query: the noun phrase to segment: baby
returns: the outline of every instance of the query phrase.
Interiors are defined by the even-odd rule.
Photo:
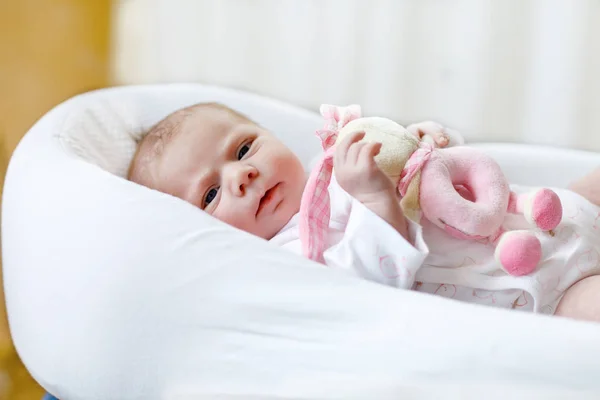
[[[538,273],[525,277],[508,277],[493,262],[493,250],[484,250],[487,246],[445,237],[436,227],[417,225],[404,219],[395,187],[373,161],[381,145],[360,143],[362,132],[355,132],[336,146],[333,160],[335,174],[328,188],[332,207],[326,246],[323,256],[325,264],[377,282],[483,304],[541,312],[586,320],[600,321],[600,224],[597,230],[584,224],[600,215],[600,169],[574,183],[569,190],[557,191],[565,208],[566,222],[559,226],[556,237],[543,246],[554,249],[554,254],[542,260]],[[193,204],[221,221],[300,254],[298,214],[306,182],[306,173],[299,159],[272,134],[243,115],[220,104],[207,103],[190,106],[172,113],[152,128],[139,144],[128,173],[128,180],[173,195]],[[462,143],[462,139],[435,123],[425,122],[407,128],[430,137],[441,147]],[[405,267],[400,274],[395,267],[399,262]],[[459,266],[452,264],[452,259],[462,260]]]

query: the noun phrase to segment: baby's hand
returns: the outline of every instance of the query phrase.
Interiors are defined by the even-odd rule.
[[[366,133],[358,131],[350,134],[341,141],[337,146],[333,160],[336,173],[336,178],[340,186],[352,196],[363,203],[375,201],[380,197],[394,195],[395,189],[391,181],[380,169],[375,162],[374,158],[379,152],[381,148],[381,143],[372,143],[360,142],[364,137]]]
[[[336,173],[336,178],[340,186],[347,192],[399,232],[403,237],[407,238],[407,231],[406,222],[400,206],[395,185],[380,169],[376,164],[374,158],[379,152],[381,148],[381,143],[370,143],[358,142],[365,136],[364,132],[356,132],[350,134],[337,144],[333,160]]]
[[[422,140],[438,147],[443,148],[447,146],[450,142],[450,138],[443,126],[437,123],[431,121],[427,121],[409,125],[407,128],[408,131]]]

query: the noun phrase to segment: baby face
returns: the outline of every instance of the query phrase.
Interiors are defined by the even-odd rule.
[[[158,189],[179,197],[197,206],[218,219],[235,227],[265,239],[270,239],[298,212],[306,178],[302,163],[289,149],[268,131],[224,109],[202,108],[196,110],[181,122],[176,135],[166,148],[158,164],[156,173]]]

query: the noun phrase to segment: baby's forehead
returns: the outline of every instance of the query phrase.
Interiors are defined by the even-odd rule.
[[[179,127],[180,133],[184,132],[182,136],[187,136],[189,135],[215,139],[222,138],[236,131],[238,127],[247,126],[257,126],[253,121],[231,109],[223,107],[199,107],[189,112]]]
[[[221,121],[226,122],[236,122],[253,123],[250,119],[238,112],[230,108],[223,105],[217,104],[204,105],[200,104],[189,108],[186,114],[186,119],[196,123]]]
[[[164,149],[158,162],[158,168],[164,172],[169,173],[196,170],[213,165],[220,156],[224,150],[236,143],[238,138],[258,126],[245,117],[238,115],[233,111],[225,108],[201,107],[189,111],[174,125],[175,129],[170,138],[169,143],[165,143]]]

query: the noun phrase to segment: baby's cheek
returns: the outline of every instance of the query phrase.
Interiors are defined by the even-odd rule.
[[[273,165],[282,168],[287,168],[287,169],[291,168],[295,165],[297,158],[291,151],[282,145],[279,145],[272,150],[269,154]]]
[[[230,205],[226,204],[222,202],[217,208],[213,214],[214,217],[223,222],[235,227],[239,229],[246,230],[246,226],[247,222],[243,214]]]

